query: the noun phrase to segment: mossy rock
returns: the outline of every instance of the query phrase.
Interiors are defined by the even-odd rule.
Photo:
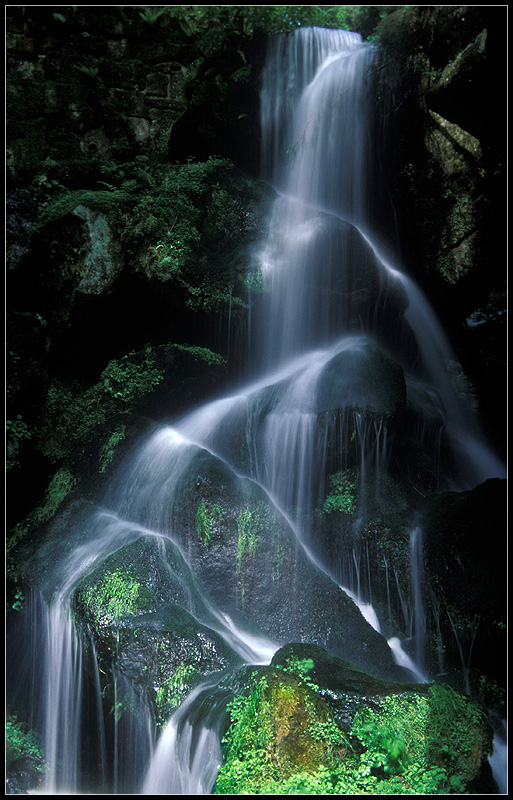
[[[337,727],[329,711],[319,696],[297,676],[269,667],[253,675],[251,691],[245,696],[240,696],[230,707],[230,723],[225,740],[225,760],[219,774],[214,793],[266,793],[269,784],[285,781],[297,773],[315,774],[320,764],[332,764],[336,753],[339,758],[345,753],[346,743],[342,733]],[[328,729],[332,732],[331,741],[318,732]],[[337,742],[333,744],[333,732],[337,733]]]
[[[230,725],[224,740],[224,760],[215,789],[216,793],[325,794],[434,794],[471,791],[481,772],[486,770],[488,756],[492,748],[492,729],[480,707],[466,696],[443,684],[407,685],[377,680],[352,664],[332,657],[320,648],[304,644],[292,644],[277,653],[271,666],[246,675],[246,685],[230,706]],[[351,697],[351,712],[344,717],[336,704],[345,703],[348,708]]]

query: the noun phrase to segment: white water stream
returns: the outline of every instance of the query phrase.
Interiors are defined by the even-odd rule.
[[[403,368],[408,388],[415,391],[420,415],[435,417],[452,450],[455,483],[461,490],[504,471],[479,434],[478,426],[461,404],[448,370],[455,357],[433,312],[412,281],[384,257],[369,228],[368,207],[372,190],[371,137],[374,102],[367,80],[378,51],[354,33],[301,28],[291,36],[277,38],[270,50],[261,88],[264,173],[278,192],[267,241],[262,244],[260,259],[267,290],[254,314],[251,359],[255,366],[251,380],[223,398],[204,405],[170,427],[162,427],[138,449],[109,507],[97,511],[82,542],[70,553],[65,576],[48,609],[45,625],[47,636],[44,683],[46,748],[51,769],[45,789],[48,793],[74,793],[80,785],[79,730],[81,723],[82,648],[71,621],[70,600],[79,581],[118,549],[142,538],[170,542],[187,568],[187,558],[173,530],[182,477],[199,451],[211,452],[238,474],[247,476],[261,486],[286,519],[312,561],[335,580],[336,564],[330,569],[314,541],[314,531],[291,514],[289,509],[307,507],[324,494],[328,442],[319,435],[317,419],[325,409],[325,377],[336,362],[353,365],[338,388],[340,407],[364,404],[372,388],[374,404],[381,403],[380,386],[360,389],[358,382],[363,368],[379,349]],[[206,794],[212,790],[220,760],[219,715],[199,722],[198,712],[216,687],[208,682],[196,688],[171,717],[156,745],[148,729],[133,733],[133,744],[146,754],[138,794]],[[199,588],[186,609],[199,622],[221,636],[246,664],[268,664],[279,644],[242,628]],[[425,638],[421,570],[421,530],[412,524],[411,575],[413,612],[408,612],[416,642],[415,656],[408,655],[397,635],[387,639],[396,660],[418,681],[428,680],[424,665]],[[359,454],[360,481],[374,480],[376,497],[388,464],[389,442],[386,422],[351,411],[355,418],[351,437]],[[382,628],[370,598],[361,594],[359,583],[337,582],[377,632]],[[249,433],[249,464],[235,464],[228,442],[235,428]],[[438,471],[439,446],[427,454]]]

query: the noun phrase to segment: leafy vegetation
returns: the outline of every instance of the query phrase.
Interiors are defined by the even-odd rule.
[[[106,442],[102,446],[100,453],[100,472],[104,472],[113,460],[115,450],[120,441],[124,439],[126,431],[126,426],[124,423],[120,422],[116,427]]]
[[[286,33],[298,27],[316,26],[320,27],[356,30],[363,26],[369,32],[388,14],[400,7],[396,6],[377,7],[378,11],[373,14],[368,12],[371,7],[358,6],[192,6],[175,10],[172,6],[168,10],[169,15],[178,18],[183,30],[190,36],[194,35],[198,36],[206,53],[211,53],[222,46],[224,36],[235,34],[250,36],[258,30],[271,34]]]
[[[157,366],[154,354],[149,346],[143,351],[130,353],[120,359],[111,360],[103,370],[98,383],[86,389],[77,384],[55,382],[51,384],[47,394],[47,399],[39,429],[38,445],[43,453],[53,459],[59,459],[69,454],[78,441],[110,416],[132,412],[140,402],[160,384],[164,376]],[[113,452],[113,445],[122,438],[120,433],[115,443],[113,438],[110,442],[103,445],[106,449],[102,451],[100,468],[103,472],[110,462],[109,450]]]
[[[356,498],[357,478],[356,473],[352,470],[347,470],[335,474],[330,477],[331,490],[330,494],[326,497],[323,508],[324,513],[329,514],[336,512],[340,512],[348,515],[352,515],[356,509]]]
[[[6,720],[6,767],[9,768],[12,763],[18,759],[27,759],[30,761],[31,769],[37,773],[44,774],[46,768],[43,751],[39,735],[26,724],[18,719],[16,715],[9,715]]]
[[[61,467],[54,475],[48,487],[43,505],[36,510],[35,515],[35,519],[36,523],[40,523],[45,522],[53,517],[63,500],[76,484],[76,479],[66,467]]]
[[[258,503],[252,506],[246,506],[239,514],[237,518],[237,526],[238,538],[237,543],[237,570],[240,570],[243,556],[246,552],[251,556],[255,555],[259,540],[260,534],[271,527],[273,522],[272,514],[268,507],[265,503]]]
[[[296,677],[300,683],[280,682],[274,674],[254,679],[250,694],[237,696],[229,706],[230,724],[224,740],[224,760],[215,789],[216,793],[282,794],[432,794],[465,792],[476,774],[482,759],[490,750],[491,742],[480,708],[448,686],[432,685],[428,694],[407,693],[382,697],[371,704],[363,705],[356,714],[349,731],[343,729],[334,716],[322,712],[312,699],[320,688],[307,676],[314,665],[312,659],[299,659],[293,655],[282,670]],[[279,710],[281,702],[288,722],[301,726],[301,743],[295,741],[297,759],[287,751],[287,759],[279,749],[288,734]],[[310,760],[301,760],[307,739],[322,743],[321,750],[309,750]],[[295,716],[300,705],[305,715]],[[308,736],[303,728],[308,719]]]
[[[80,593],[80,600],[88,610],[98,626],[117,624],[123,617],[136,615],[141,610],[147,610],[150,606],[150,601],[147,592],[135,578],[134,576],[120,569],[115,569],[108,572],[97,582],[90,585]]]
[[[183,700],[190,687],[190,682],[197,674],[195,668],[189,664],[181,663],[173,674],[158,687],[156,694],[156,704],[158,716],[163,725],[168,718],[173,709],[177,707]]]
[[[150,191],[143,192],[134,208],[126,234],[126,242],[140,269],[149,277],[163,281],[175,281],[187,292],[186,303],[192,310],[214,310],[224,305],[241,306],[244,301],[239,295],[245,284],[247,274],[251,265],[247,253],[247,246],[256,236],[262,223],[261,214],[262,196],[258,185],[239,174],[235,175],[233,161],[210,156],[208,161],[175,165],[163,171],[156,186]]]
[[[219,504],[215,503],[208,509],[205,502],[201,502],[198,507],[196,515],[196,529],[198,534],[205,545],[208,548],[214,528],[216,520],[219,520],[223,515],[223,509]]]

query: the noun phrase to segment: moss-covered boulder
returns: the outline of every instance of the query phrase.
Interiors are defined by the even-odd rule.
[[[240,695],[229,705],[230,723],[225,739],[224,763],[219,773],[214,792],[219,794],[244,793],[274,793],[278,785],[299,774],[314,775],[319,765],[332,763],[336,753],[341,755],[347,747],[346,740],[318,695],[298,677],[293,674],[268,668],[254,676],[249,684],[251,688],[247,696]],[[330,741],[329,734],[337,741]]]
[[[321,649],[305,645],[289,645],[275,655],[272,666],[253,674],[229,706],[230,722],[224,741],[224,759],[215,788],[216,793],[288,794],[359,794],[458,793],[472,790],[473,784],[486,767],[492,743],[492,730],[480,707],[444,684],[406,686],[378,680],[348,663],[332,657]]]

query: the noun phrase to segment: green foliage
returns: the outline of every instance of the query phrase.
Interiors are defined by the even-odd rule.
[[[371,705],[362,707],[355,716],[349,734],[343,732],[333,717],[311,714],[309,729],[311,738],[327,747],[322,758],[305,771],[298,769],[296,774],[286,774],[278,768],[273,743],[280,733],[275,710],[288,691],[290,698],[287,702],[293,703],[294,691],[293,686],[283,686],[273,693],[268,691],[268,683],[265,677],[255,684],[248,696],[237,696],[229,707],[231,723],[224,740],[224,763],[215,789],[216,793],[283,794],[432,794],[465,792],[481,760],[486,754],[487,735],[481,710],[466,697],[443,685],[431,685],[427,694],[408,693],[383,697]],[[312,659],[288,659],[285,670],[299,677],[309,690],[319,691],[307,675],[313,666]]]
[[[237,550],[237,570],[239,571],[242,563],[242,559],[246,551],[250,556],[254,556],[260,539],[260,534],[269,529],[273,523],[273,518],[268,506],[264,503],[259,503],[252,506],[246,506],[239,514],[237,518],[238,543]]]
[[[216,521],[222,518],[224,512],[222,508],[219,504],[214,504],[208,509],[205,502],[201,502],[197,509],[196,520],[196,529],[198,534],[205,545],[208,548],[215,525]]]
[[[297,673],[306,676],[314,663],[309,659],[290,659],[284,671],[298,676],[298,681],[282,681],[264,676],[254,682],[248,695],[237,695],[229,706],[230,725],[223,741],[224,763],[219,772],[214,792],[219,794],[234,793],[265,794],[296,793],[333,793],[332,770],[339,756],[349,747],[348,739],[324,706],[316,706],[310,684]],[[298,774],[289,774],[296,769]]]
[[[158,370],[155,363],[155,359],[151,352],[151,348],[147,347],[145,351],[135,361],[132,357],[137,355],[133,352],[117,360],[111,360],[101,374],[100,383],[103,383],[104,392],[126,406],[133,407],[134,403],[142,397],[153,390],[162,381],[163,376]]]
[[[194,6],[188,18],[191,31],[195,31],[207,53],[212,54],[220,49],[227,37],[236,33],[250,36],[257,30],[261,30],[268,34],[286,33],[298,27],[315,26],[333,28],[353,29],[355,6],[242,6],[225,7],[211,6]]]
[[[188,345],[174,344],[173,347],[180,350],[187,352],[208,364],[213,365],[222,365],[226,363],[225,359],[220,355],[204,347]]]
[[[315,667],[313,660],[309,658],[305,659],[301,659],[295,654],[294,654],[286,660],[286,667],[278,667],[299,677],[308,685],[312,688],[317,691],[318,687],[314,684],[308,676],[308,673]]]
[[[173,709],[177,707],[183,700],[189,689],[191,680],[197,675],[196,671],[192,665],[181,663],[173,674],[158,687],[156,694],[156,705],[159,718],[163,725]]]
[[[144,11],[139,12],[139,15],[142,20],[151,26],[153,26],[159,18],[159,17],[168,12],[168,7],[164,7],[157,10],[155,10],[152,8],[145,8]]]
[[[248,270],[247,244],[255,239],[261,224],[259,208],[263,198],[257,194],[262,190],[253,181],[234,173],[234,164],[228,159],[210,157],[207,161],[195,163],[191,160],[186,164],[177,164],[161,171],[158,182],[152,190],[143,192],[134,208],[126,234],[126,244],[139,267],[148,277],[164,281],[174,281],[186,291],[186,304],[190,309],[209,311],[225,306],[242,306],[243,300],[234,291],[234,287],[242,286],[241,279]]]
[[[147,593],[134,576],[120,569],[116,569],[106,573],[98,582],[91,585],[80,593],[80,600],[94,619],[97,625],[110,625],[127,616],[134,616],[150,607],[150,600]]]
[[[352,728],[352,733],[365,746],[366,754],[364,760],[366,769],[370,771],[375,768],[380,768],[387,775],[401,775],[413,761],[412,753],[412,743],[405,738],[418,728],[419,716],[428,714],[429,709],[425,699],[416,695],[406,698],[386,698],[380,704],[385,713],[375,714],[367,710],[356,715]],[[422,755],[424,750],[423,741],[418,747]],[[407,724],[413,716],[414,727]],[[426,725],[423,719],[421,729]]]
[[[352,515],[356,509],[356,496],[357,480],[356,473],[351,470],[346,470],[335,474],[330,477],[330,481],[332,490],[325,500],[323,508],[324,513],[329,514],[335,512],[340,512],[347,515]]]
[[[17,415],[16,419],[6,421],[7,444],[6,451],[6,467],[7,471],[18,465],[18,455],[25,441],[31,437],[32,433],[28,426],[23,420],[21,415]]]
[[[241,281],[248,293],[255,294],[259,294],[265,291],[263,277],[261,269],[258,269],[251,271],[241,277]]]
[[[268,760],[267,755],[271,734],[271,707],[264,694],[268,684],[264,676],[256,683],[248,696],[238,695],[228,705],[230,725],[223,739],[224,764],[219,771],[214,793],[219,794],[238,793],[246,788],[250,790],[260,785],[263,777],[270,774],[277,777],[277,771]]]
[[[431,740],[429,754],[434,761],[440,759],[441,764],[449,773],[460,778],[466,784],[474,777],[473,772],[476,762],[483,756],[490,755],[492,748],[492,736],[483,711],[480,706],[445,684],[435,684],[430,687],[431,700],[430,705],[429,731]]]
[[[46,767],[42,747],[39,736],[34,730],[30,729],[26,723],[19,721],[16,715],[10,715],[6,720],[6,766],[8,769],[12,762],[19,758],[30,759],[31,766],[36,772],[44,773]]]
[[[104,422],[109,416],[132,412],[142,400],[158,386],[164,377],[157,367],[154,355],[148,346],[144,351],[130,353],[120,359],[110,361],[102,372],[98,383],[86,389],[77,384],[52,383],[49,388],[38,434],[38,446],[45,455],[53,459],[65,457],[73,450],[79,440],[88,434],[96,426]],[[100,469],[108,463],[109,449],[120,441],[120,433],[112,434],[117,440],[105,444],[100,459]]]
[[[76,485],[76,479],[66,467],[61,467],[54,475],[47,489],[43,504],[34,511],[34,521],[38,524],[44,523],[53,517],[61,504],[65,498]]]
[[[121,422],[116,427],[108,439],[103,445],[100,452],[100,472],[103,473],[112,462],[114,457],[115,450],[120,441],[124,439],[126,431],[126,425]]]
[[[125,203],[134,200],[128,191],[114,189],[108,190],[75,190],[62,192],[43,209],[37,223],[38,230],[60,219],[73,211],[77,206],[81,205],[107,214]]]

